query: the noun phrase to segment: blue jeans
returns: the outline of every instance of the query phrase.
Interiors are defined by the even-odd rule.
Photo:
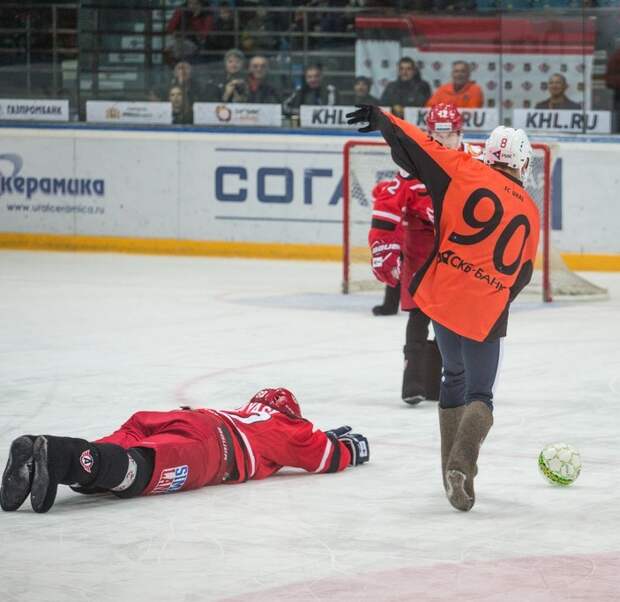
[[[452,408],[467,404],[477,400],[486,403],[493,411],[493,391],[499,366],[501,353],[501,339],[485,342],[479,342],[463,337],[433,321],[433,326],[438,346],[441,353],[443,366],[440,396],[440,408]]]

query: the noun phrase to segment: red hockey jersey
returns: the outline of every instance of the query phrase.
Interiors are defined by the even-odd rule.
[[[401,306],[404,311],[417,307],[408,291],[408,283],[432,251],[434,236],[434,219],[432,202],[424,184],[420,180],[408,176],[403,172],[399,172],[394,180],[379,182],[373,190],[373,205],[372,222],[369,238],[370,245],[379,240],[396,239],[401,245],[403,258],[401,270]]]
[[[302,468],[307,471],[317,473],[342,471],[349,465],[351,459],[349,450],[344,443],[330,439],[325,433],[315,428],[312,423],[304,419],[293,419],[267,405],[257,402],[251,402],[234,411],[216,411],[231,424],[239,438],[241,455],[236,459],[240,474],[239,480],[260,479],[270,476],[285,466]]]

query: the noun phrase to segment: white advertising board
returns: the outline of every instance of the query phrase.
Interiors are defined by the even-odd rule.
[[[68,100],[43,100],[21,99],[0,99],[0,121],[5,120],[14,121],[69,121],[69,104]]]
[[[465,132],[480,131],[490,131],[499,125],[499,115],[497,109],[469,109],[461,108],[459,111],[463,118],[463,126]],[[405,120],[415,124],[419,127],[424,128],[425,126],[426,115],[429,109],[425,107],[406,107],[404,113]]]
[[[327,128],[350,129],[355,130],[360,126],[356,125],[351,126],[347,125],[346,114],[356,110],[355,106],[324,106],[302,105],[300,108],[300,123],[301,127],[316,128]]]
[[[273,126],[280,127],[282,123],[282,108],[280,104],[223,103],[193,103],[194,124],[214,125]]]
[[[611,112],[605,111],[555,110],[537,109],[516,109],[513,114],[513,127],[525,129],[529,133],[536,131],[571,133],[606,134],[611,133]]]
[[[87,101],[86,106],[87,122],[129,123],[140,124],[172,124],[172,110],[170,102],[121,102],[101,100],[99,101]]]
[[[347,136],[318,135],[97,130],[44,130],[33,128],[3,128],[0,158],[0,231],[204,240],[320,244],[340,244],[342,239],[342,149]],[[620,180],[620,143],[559,143],[553,175],[556,192],[552,214],[556,229],[552,234],[556,249],[577,253],[620,253],[620,240],[617,225],[620,221],[620,205],[616,201]],[[357,201],[368,206],[372,199],[369,190]]]

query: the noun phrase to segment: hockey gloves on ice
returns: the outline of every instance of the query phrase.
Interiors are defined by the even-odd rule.
[[[367,122],[368,125],[358,128],[358,131],[362,133],[371,132],[378,129],[377,118],[378,118],[380,109],[372,105],[356,105],[357,110],[346,115],[348,125],[354,125]]]
[[[351,458],[350,465],[353,466],[359,465],[369,461],[369,445],[366,437],[357,433],[351,433],[351,426],[343,426],[325,432],[330,439],[340,441],[346,445],[350,453]]]
[[[374,276],[380,281],[392,287],[396,286],[400,283],[401,260],[401,244],[395,240],[380,239],[372,243],[371,248],[371,265]]]

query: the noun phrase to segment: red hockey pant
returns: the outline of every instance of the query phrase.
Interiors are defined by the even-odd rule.
[[[234,468],[233,453],[226,443],[230,438],[230,434],[220,418],[213,414],[187,410],[175,410],[166,412],[142,411],[134,414],[114,433],[97,441],[99,443],[114,443],[126,449],[133,447],[148,448],[154,451],[154,470],[150,481],[142,494],[166,493],[192,489],[222,482],[228,472]]]

